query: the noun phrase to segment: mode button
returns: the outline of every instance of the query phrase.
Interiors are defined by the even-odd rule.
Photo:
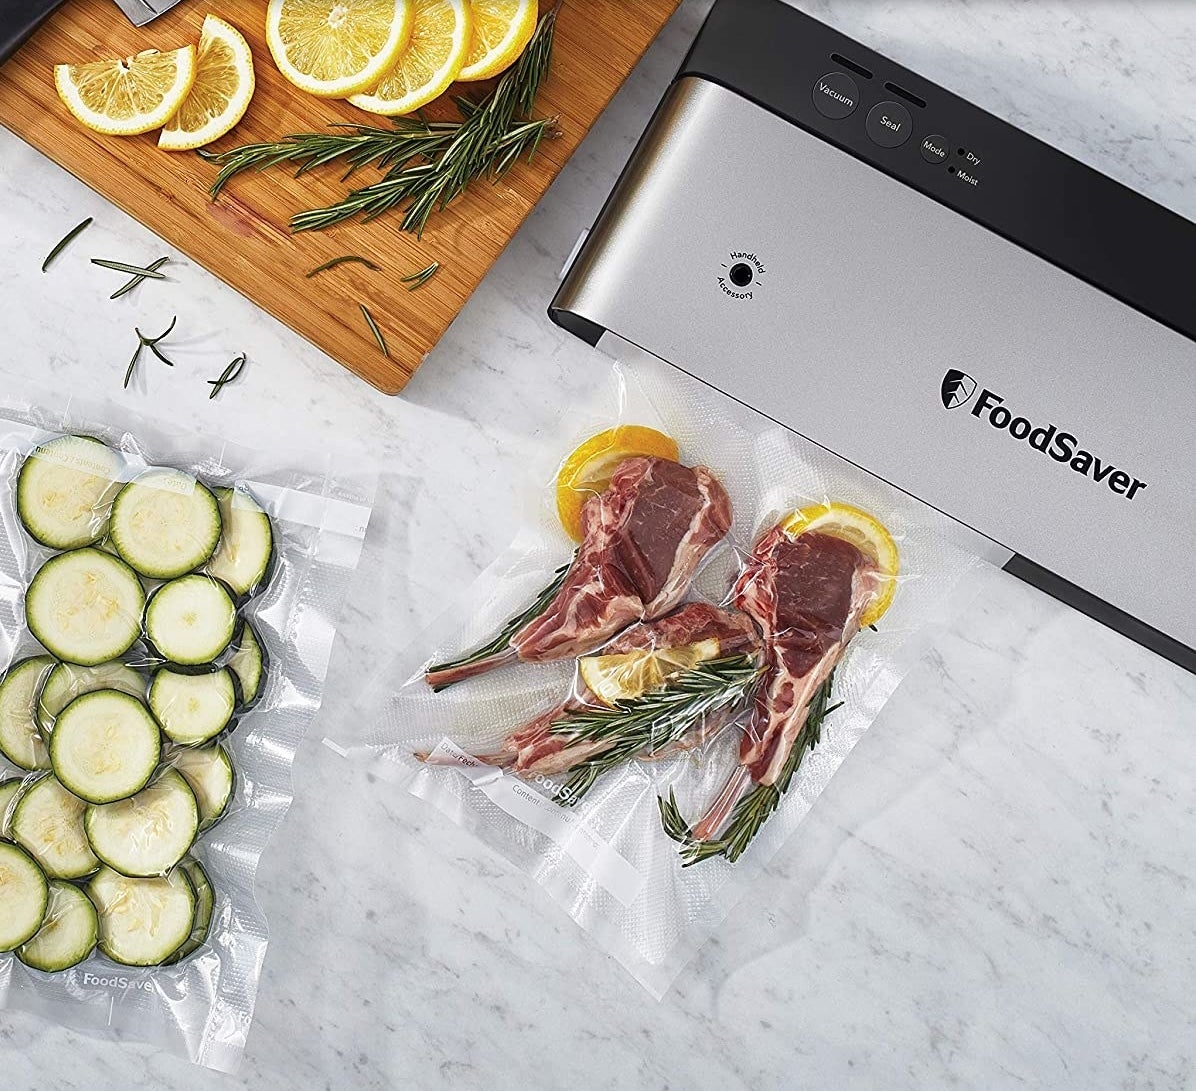
[[[949,152],[949,142],[945,136],[934,134],[924,138],[921,145],[921,156],[927,163],[938,164],[943,162],[947,159]]]

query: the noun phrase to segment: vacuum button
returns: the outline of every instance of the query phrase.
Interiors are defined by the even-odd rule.
[[[859,100],[858,84],[844,72],[832,72],[817,80],[812,92],[814,105],[819,112],[828,118],[836,120],[848,117],[856,110]]]
[[[886,148],[895,148],[905,143],[909,138],[912,127],[912,119],[908,110],[900,104],[892,101],[878,103],[869,113],[866,123],[866,130],[869,136],[876,144]]]
[[[946,160],[949,153],[949,142],[945,136],[935,134],[925,137],[921,145],[921,156],[927,163],[938,164]]]

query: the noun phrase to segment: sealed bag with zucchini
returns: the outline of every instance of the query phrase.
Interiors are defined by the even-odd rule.
[[[441,808],[531,875],[657,997],[798,823],[887,699],[955,599],[960,576],[977,562],[937,514],[813,445],[675,375],[642,362],[631,375],[618,369],[608,411],[568,422],[527,490],[539,499],[519,540],[482,575],[466,597],[400,656],[361,718],[369,734],[336,747],[371,760],[380,772]]]
[[[341,599],[364,537],[371,497],[368,485],[294,473],[217,440],[157,436],[150,427],[114,428],[101,413],[44,414],[30,407],[0,407],[0,505],[4,529],[0,614],[8,665],[0,680],[0,1003],[49,1015],[68,1025],[161,1045],[209,1067],[231,1071],[239,1059],[252,1013],[267,928],[252,893],[257,858],[289,802],[289,762],[319,700],[333,633],[330,607]]]

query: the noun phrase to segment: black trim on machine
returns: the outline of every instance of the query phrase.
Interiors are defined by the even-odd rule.
[[[1108,603],[1091,593],[1027,559],[1016,554],[1003,566],[1004,570],[1187,670],[1196,674],[1196,651]]]
[[[600,339],[607,331],[599,325],[569,310],[554,305],[549,306],[548,315],[554,323],[593,347],[597,346]]]

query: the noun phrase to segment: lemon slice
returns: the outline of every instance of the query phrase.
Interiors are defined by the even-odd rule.
[[[566,460],[558,473],[556,484],[556,501],[561,524],[574,541],[582,540],[581,509],[590,497],[605,491],[617,467],[630,456],[653,456],[673,461],[679,458],[678,446],[672,438],[652,428],[638,425],[623,425],[597,434],[575,449]]]
[[[148,50],[131,57],[74,65],[61,64],[55,67],[55,83],[60,98],[75,117],[89,129],[109,135],[137,135],[162,126],[173,116],[190,91],[196,73],[196,54],[193,45],[167,52]]]
[[[660,650],[638,649],[625,653],[582,657],[577,664],[582,680],[593,695],[604,704],[612,706],[617,702],[636,698],[663,685],[678,675],[718,656],[721,644],[714,638],[682,646]]]
[[[456,79],[466,58],[472,36],[472,17],[468,0],[413,0],[414,11],[413,26],[409,44],[396,63],[372,92],[350,95],[349,101],[360,108],[374,113],[391,116],[411,113],[440,96]]]
[[[469,0],[473,19],[473,31],[470,48],[464,66],[457,77],[459,81],[483,80],[497,75],[511,65],[524,50],[534,33],[537,24],[538,10],[537,0]]]
[[[879,590],[861,617],[861,627],[872,625],[887,611],[894,597],[900,565],[898,549],[889,531],[874,517],[861,509],[845,503],[830,502],[805,508],[790,514],[780,525],[792,538],[813,530],[850,541],[875,563],[880,573]]]
[[[244,37],[231,25],[209,14],[204,21],[198,50],[195,81],[188,95],[160,136],[158,147],[169,150],[188,150],[202,147],[229,132],[244,116],[254,92],[255,82],[252,53]]]
[[[394,64],[410,40],[413,0],[269,0],[266,19],[267,42],[280,72],[287,80],[309,93],[323,97],[345,97],[375,85]]]

